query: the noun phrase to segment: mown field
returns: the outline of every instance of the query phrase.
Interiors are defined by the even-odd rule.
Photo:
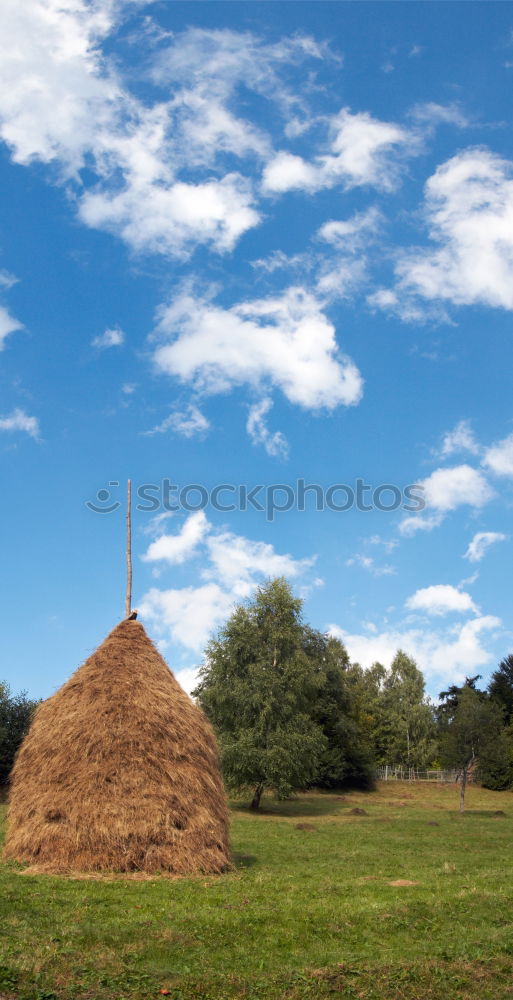
[[[480,1000],[513,997],[513,795],[469,788],[467,813],[460,817],[456,788],[388,783],[371,793],[301,795],[285,804],[264,799],[262,815],[252,815],[240,804],[234,803],[232,833],[236,870],[227,876],[174,880],[76,880],[24,875],[14,864],[0,864],[0,998],[134,1000],[168,995],[174,1000],[265,1000],[333,997],[372,1000]],[[367,815],[352,814],[354,808],[364,809]]]

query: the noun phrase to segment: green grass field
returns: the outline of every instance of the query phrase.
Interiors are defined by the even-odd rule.
[[[471,787],[467,794],[468,813],[460,817],[456,787],[387,783],[371,793],[301,795],[285,803],[264,799],[262,815],[254,816],[236,802],[232,813],[232,840],[237,870],[225,876],[175,880],[73,879],[23,875],[15,865],[2,863],[0,870],[0,996],[42,1000],[67,997],[143,1000],[169,989],[172,1000],[348,998],[375,1000],[445,1000],[513,997],[513,793],[495,793]],[[354,807],[364,808],[366,816],[350,814]]]

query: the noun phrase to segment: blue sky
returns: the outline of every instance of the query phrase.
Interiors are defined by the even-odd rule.
[[[471,673],[487,677],[513,643],[511,610],[513,211],[513,16],[505,3],[131,2],[68,0],[7,0],[2,11],[3,53],[0,68],[0,445],[4,469],[1,503],[3,584],[0,677],[38,697],[50,695],[124,614],[124,488],[129,476],[134,489],[134,607],[188,691],[208,636],[265,577],[284,574],[304,598],[306,620],[343,638],[352,658],[367,666],[377,659],[388,664],[399,645],[417,659],[432,694]],[[313,502],[268,516],[259,509],[144,509],[137,492],[146,484],[161,501],[164,480],[210,492],[219,484],[271,487],[282,483],[297,495],[297,483],[373,487],[420,487],[424,510],[315,510]],[[199,494],[188,491],[189,507],[199,507]]]

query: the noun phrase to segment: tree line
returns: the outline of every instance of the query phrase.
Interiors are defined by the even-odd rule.
[[[478,689],[479,675],[440,693],[438,705],[426,697],[424,676],[412,658],[399,649],[388,669],[376,662],[368,670],[351,661],[341,640],[312,628],[303,618],[303,604],[283,577],[260,586],[253,599],[237,607],[208,645],[194,696],[209,718],[218,738],[223,773],[229,789],[251,789],[251,805],[257,809],[265,788],[284,798],[297,788],[372,788],[377,767],[386,764],[421,770],[447,767],[459,771],[463,801],[468,776],[473,771],[486,787],[498,790],[513,787],[513,655],[506,657],[493,674],[486,690]],[[6,783],[18,748],[29,725],[37,704],[24,693],[13,695],[6,684],[0,683],[0,786]]]
[[[341,640],[315,630],[302,619],[302,601],[294,595],[288,582],[280,577],[259,588],[252,600],[238,607],[208,645],[194,695],[214,726],[219,743],[223,773],[230,789],[251,788],[252,808],[257,808],[266,787],[282,797],[300,788],[371,788],[378,765],[395,764],[420,770],[454,767],[461,776],[462,799],[470,772],[475,772],[484,786],[499,790],[513,786],[513,655],[505,658],[493,675],[486,691],[477,688],[478,675],[441,693],[438,705],[426,697],[424,676],[412,658],[399,649],[388,669],[378,662],[366,670],[351,661]]]
[[[0,682],[0,788],[7,783],[16,753],[28,728],[38,702],[29,699],[25,691],[16,695],[12,694],[9,687],[6,683]]]

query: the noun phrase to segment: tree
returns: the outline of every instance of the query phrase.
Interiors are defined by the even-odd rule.
[[[397,763],[406,767],[425,768],[434,754],[435,725],[432,708],[426,700],[424,677],[414,660],[399,649],[384,680],[380,706],[381,726],[380,738],[381,752],[385,763]]]
[[[479,780],[484,787],[499,791],[511,788],[513,781],[513,727],[511,726],[498,731],[495,735],[481,750],[479,757]]]
[[[294,597],[286,579],[279,578],[260,587],[251,603],[237,608],[215,638],[208,643],[205,662],[200,672],[200,682],[194,694],[214,726],[219,740],[222,766],[228,785],[234,788],[251,785],[254,789],[251,808],[258,809],[264,788],[273,788],[279,796],[286,796],[294,789],[308,786],[317,775],[321,756],[328,743],[321,729],[311,718],[311,707],[318,694],[319,680],[312,668],[311,659],[305,650],[302,617],[302,601]]]
[[[447,725],[441,744],[442,758],[446,766],[458,769],[460,778],[460,812],[464,812],[465,802],[465,794],[469,773],[479,760],[489,758],[498,751],[497,742],[501,732],[501,719],[500,710],[491,702],[483,699],[482,694],[469,684],[465,684],[459,689],[456,708],[451,721]]]
[[[490,699],[500,706],[503,712],[504,725],[509,726],[513,721],[513,655],[510,654],[501,661],[498,668],[492,675],[488,688],[488,692]]]
[[[369,788],[373,783],[374,761],[370,740],[359,723],[353,690],[349,677],[350,664],[346,648],[340,640],[304,626],[304,648],[312,663],[318,682],[318,693],[312,707],[312,720],[321,728],[326,740],[326,747],[321,756],[318,775],[314,784],[327,788],[347,786]]]
[[[442,730],[451,723],[455,715],[458,705],[461,692],[467,688],[477,693],[481,701],[486,697],[485,693],[476,688],[476,682],[481,679],[481,675],[476,675],[472,677],[466,677],[464,684],[460,686],[453,684],[446,691],[440,692],[439,696],[440,702],[436,712],[438,723]]]
[[[379,663],[375,663],[369,670],[363,671],[359,665],[353,665],[349,672],[357,706],[356,714],[365,731],[378,764],[399,764],[405,767],[424,768],[431,762],[436,754],[436,728],[433,708],[426,696],[424,678],[414,660],[401,650],[398,650],[389,670]]]
[[[16,753],[29,727],[37,703],[27,698],[26,692],[13,696],[7,684],[0,682],[0,786],[7,783]]]

